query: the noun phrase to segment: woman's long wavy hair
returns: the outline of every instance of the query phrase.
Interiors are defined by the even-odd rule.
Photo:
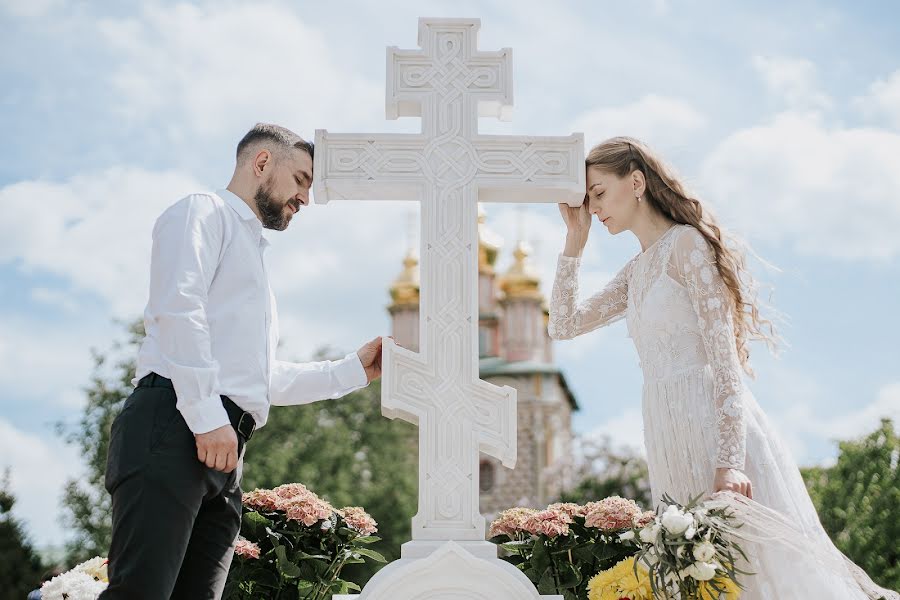
[[[714,251],[717,269],[731,296],[737,353],[744,371],[753,375],[749,362],[748,340],[764,340],[774,351],[778,339],[773,323],[760,315],[755,281],[746,267],[746,258],[738,243],[718,225],[714,216],[695,196],[688,192],[672,170],[641,141],[627,137],[614,137],[592,148],[586,159],[586,167],[595,167],[623,178],[640,169],[646,181],[645,202],[676,223],[691,225],[701,233]]]

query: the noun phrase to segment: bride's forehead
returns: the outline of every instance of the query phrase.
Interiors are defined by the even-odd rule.
[[[620,179],[610,172],[602,170],[596,167],[588,167],[586,175],[586,183],[588,190],[595,185],[604,186],[608,185]]]

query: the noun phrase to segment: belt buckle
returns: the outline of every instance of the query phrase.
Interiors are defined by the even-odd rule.
[[[237,431],[244,437],[245,441],[249,441],[255,430],[255,424],[249,412],[243,412],[238,422]]]

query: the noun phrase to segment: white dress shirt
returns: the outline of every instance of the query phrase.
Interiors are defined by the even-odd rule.
[[[154,226],[149,299],[144,315],[146,335],[140,348],[133,385],[152,371],[172,381],[177,397],[177,406],[191,430],[198,435],[230,423],[219,395],[225,395],[254,417],[258,428],[266,422],[270,405],[304,404],[327,398],[337,398],[367,385],[367,376],[355,352],[338,361],[292,363],[274,359],[279,336],[275,299],[269,284],[264,253],[269,244],[262,234],[262,223],[246,203],[228,190],[192,195],[177,202],[161,215]]]

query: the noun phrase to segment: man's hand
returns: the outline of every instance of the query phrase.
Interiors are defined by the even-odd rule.
[[[230,473],[236,468],[238,460],[238,440],[234,428],[229,424],[202,434],[195,434],[195,438],[197,447],[198,459],[210,468],[226,473]]]
[[[357,352],[360,361],[364,369],[369,383],[381,376],[382,372],[382,337],[379,336],[362,346]],[[391,340],[394,338],[389,336]]]
[[[752,487],[750,479],[741,470],[730,468],[716,468],[713,492],[726,491],[731,491],[745,496],[752,499]]]

